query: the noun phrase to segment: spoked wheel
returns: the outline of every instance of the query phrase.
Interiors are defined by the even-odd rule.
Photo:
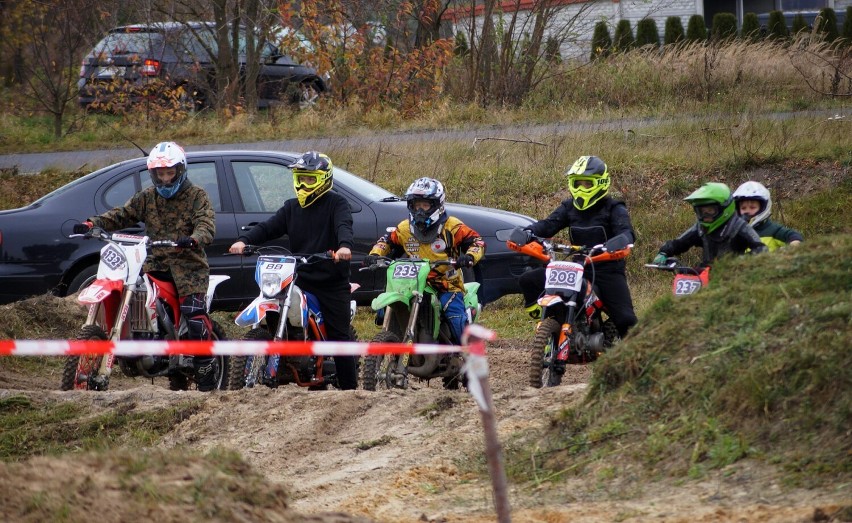
[[[109,383],[108,377],[98,376],[102,355],[91,354],[67,357],[63,371],[61,386],[61,390],[107,390]],[[88,325],[83,327],[76,338],[78,340],[90,340],[103,341],[109,339],[101,327],[96,325]]]
[[[561,384],[562,372],[554,368],[560,325],[555,319],[549,318],[542,321],[536,330],[534,341],[530,354],[530,386],[537,388],[555,386]]]
[[[604,347],[608,349],[613,346],[616,341],[620,340],[620,338],[617,327],[611,319],[607,319],[603,324],[602,328],[604,336]]]
[[[188,390],[194,382],[197,388],[197,373],[201,365],[207,363],[208,357],[200,356],[196,356],[194,361],[196,367],[192,370],[183,370],[173,373],[168,376],[170,390],[177,391]],[[230,357],[219,355],[212,357],[213,373],[214,375],[212,384],[212,388],[205,388],[204,391],[227,389],[227,379],[229,371],[230,361]],[[212,340],[217,341],[225,339],[224,331],[217,322],[211,320],[213,329]],[[204,358],[200,361],[199,362],[199,358]]]
[[[267,356],[261,355],[253,356],[240,356],[232,357],[230,363],[230,367],[227,380],[227,388],[230,390],[237,390],[247,387],[252,387],[257,384],[263,383],[263,374],[268,360]],[[272,337],[266,329],[262,328],[256,328],[249,331],[242,339],[252,341],[271,341]]]
[[[368,356],[364,358],[362,382],[364,390],[374,391],[395,388],[408,388],[408,379],[403,360],[399,355],[384,355],[382,356]],[[380,343],[399,343],[400,339],[395,333],[388,331],[381,331],[373,338],[373,342]]]

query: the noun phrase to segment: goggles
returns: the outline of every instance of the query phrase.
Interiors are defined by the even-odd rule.
[[[306,190],[314,189],[320,186],[325,180],[326,173],[322,172],[293,172],[294,180],[294,185],[297,190],[307,189]]]
[[[601,180],[600,177],[593,176],[571,175],[568,179],[569,189],[576,191],[588,190],[597,187]]]

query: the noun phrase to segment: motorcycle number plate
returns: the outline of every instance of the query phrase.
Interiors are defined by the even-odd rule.
[[[399,264],[394,267],[392,277],[395,279],[416,279],[418,275],[419,271],[419,266],[412,264]]]
[[[693,294],[702,288],[702,283],[699,276],[693,275],[678,274],[675,277],[673,284],[673,293],[677,296]]]
[[[546,269],[546,278],[545,285],[546,289],[565,290],[579,292],[582,288],[584,269],[583,265],[573,262],[557,261],[549,263]]]
[[[120,267],[126,263],[126,258],[123,252],[118,248],[113,245],[109,245],[101,251],[101,259],[104,264],[111,269],[114,270]]]

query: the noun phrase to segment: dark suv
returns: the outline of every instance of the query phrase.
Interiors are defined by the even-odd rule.
[[[178,93],[176,99],[186,106],[198,108],[210,103],[216,87],[214,60],[217,48],[213,22],[193,22],[187,23],[169,22],[165,23],[129,25],[111,29],[83,60],[78,83],[79,93],[78,102],[83,107],[88,107],[95,103],[108,110],[111,102],[137,101],[146,96],[162,96],[164,92]],[[295,62],[291,57],[281,54],[278,48],[267,42],[261,50],[258,83],[259,107],[267,107],[278,102],[309,104],[328,88],[324,80],[313,68]],[[239,34],[239,59],[243,73],[245,68],[245,29],[241,28]]]

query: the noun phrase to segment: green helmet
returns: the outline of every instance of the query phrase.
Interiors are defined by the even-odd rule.
[[[566,173],[569,184],[569,190],[573,198],[574,206],[579,210],[585,210],[592,206],[607,194],[611,182],[606,164],[599,158],[595,156],[581,156]]]
[[[707,233],[711,233],[729,220],[735,213],[735,203],[730,188],[723,183],[707,182],[684,199],[692,205],[698,219],[699,224],[706,229]]]

